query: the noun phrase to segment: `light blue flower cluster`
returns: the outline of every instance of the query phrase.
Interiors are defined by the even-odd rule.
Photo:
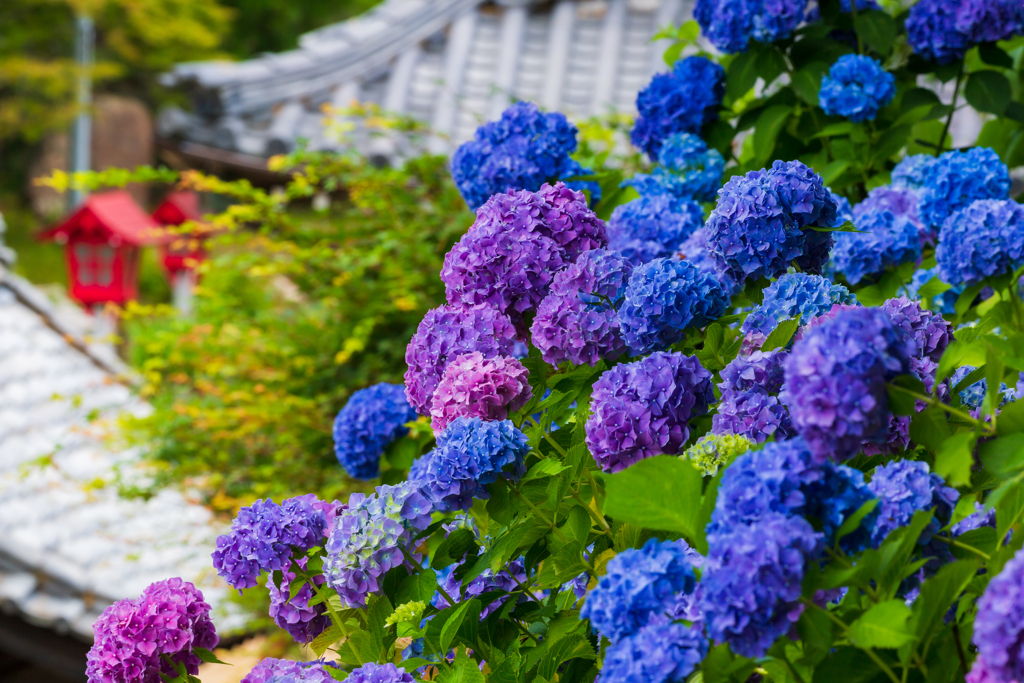
[[[421,555],[410,545],[411,536],[417,530],[425,529],[431,521],[431,504],[421,493],[417,483],[408,481],[395,486],[380,486],[369,496],[360,493],[352,494],[345,509],[338,514],[325,547],[326,554],[323,560],[323,571],[327,584],[336,591],[344,604],[351,607],[364,607],[369,595],[379,593],[385,573],[398,566],[412,567],[410,561],[420,561]]]
[[[837,219],[838,207],[832,195],[825,187],[820,176],[799,161],[785,162],[776,161],[770,170],[753,171],[731,179],[719,192],[719,199],[706,224],[708,235],[707,243],[712,254],[726,265],[736,280],[779,277],[794,262],[805,271],[817,273],[827,260],[833,241],[831,232],[815,231],[813,227],[832,227]]]
[[[919,188],[919,209],[922,221],[934,228],[940,228],[951,215],[980,199],[991,199],[1004,200],[1009,198],[1009,190],[1012,183],[1007,168],[992,149],[976,147],[963,152],[954,150],[943,154],[927,163],[923,185]]]
[[[671,256],[683,241],[703,225],[704,215],[700,205],[692,199],[677,197],[667,193],[647,194],[615,208],[608,223],[608,248],[621,254],[635,266],[641,265],[657,258]]]
[[[698,0],[694,9],[694,14],[703,34],[719,50],[729,53],[744,52],[751,39],[763,43],[770,43],[789,37],[804,18],[807,0]]]
[[[879,62],[873,58],[862,55],[849,54],[841,57],[832,65],[827,76],[823,76],[819,93],[819,104],[826,114],[846,118],[853,122],[861,122],[875,119],[879,110],[889,104],[896,94],[895,79],[893,75],[884,70]]]
[[[852,208],[851,219],[855,224],[869,215],[887,211],[898,217],[905,217],[917,228],[922,247],[934,243],[937,233],[922,222],[918,209],[918,197],[916,191],[906,186],[897,187],[894,181],[893,185],[873,188],[864,200]]]
[[[529,439],[508,420],[487,422],[478,417],[460,417],[449,423],[444,431],[438,435],[436,448],[428,455],[418,482],[434,509],[441,512],[467,510],[472,506],[474,498],[485,499],[490,497],[485,487],[503,476],[518,480],[525,472],[524,459],[529,450]]]
[[[709,149],[706,142],[698,136],[690,133],[676,133],[666,138],[658,155],[659,166],[655,167],[651,174],[639,173],[624,181],[621,185],[635,188],[641,196],[665,193],[682,198],[692,198],[699,202],[712,202],[721,184],[725,163],[721,154],[716,149]]]
[[[1024,207],[1012,200],[979,200],[950,216],[940,231],[936,257],[942,281],[955,285],[972,285],[990,277],[1013,271],[1024,263]]]
[[[353,478],[367,480],[375,478],[379,475],[379,460],[385,449],[392,441],[405,435],[408,431],[404,425],[416,419],[416,413],[406,398],[404,385],[381,383],[354,393],[334,421],[333,430],[335,454],[347,473]]]
[[[670,258],[659,258],[636,268],[630,277],[619,312],[620,327],[627,346],[633,356],[666,349],[683,338],[686,328],[705,326],[722,315],[729,302],[728,297],[717,279],[688,262]]]
[[[500,120],[487,123],[478,128],[473,140],[462,144],[452,157],[451,165],[452,177],[470,208],[476,210],[493,195],[511,190],[537,191],[544,183],[583,174],[584,170],[569,155],[575,151],[577,129],[560,113],[543,113],[533,103],[517,102],[504,111]]]
[[[681,132],[699,134],[705,124],[718,118],[717,110],[724,94],[725,72],[722,66],[702,56],[690,56],[676,62],[671,72],[657,74],[648,86],[638,94],[636,103],[639,114],[631,132],[631,140],[635,146],[648,154],[652,159],[657,158],[662,144],[670,135]]]
[[[856,298],[846,287],[836,284],[821,276],[801,273],[790,273],[784,275],[764,289],[762,302],[753,308],[740,327],[745,334],[755,333],[766,336],[774,330],[780,322],[800,316],[802,325],[808,323],[811,318],[825,314],[836,304],[857,304]]]
[[[831,256],[835,271],[842,274],[852,286],[866,278],[880,274],[888,268],[921,259],[921,243],[917,226],[904,215],[898,215],[886,210],[872,211],[861,211],[854,224],[860,232],[840,232],[836,234],[834,247]]]

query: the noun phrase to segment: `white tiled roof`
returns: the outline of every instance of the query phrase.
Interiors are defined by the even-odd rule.
[[[660,27],[690,18],[693,0],[386,0],[365,15],[304,35],[297,50],[238,63],[206,62],[179,65],[163,82],[192,90],[195,112],[166,111],[157,122],[160,135],[262,157],[292,149],[298,136],[307,138],[314,149],[332,149],[337,145],[322,134],[320,105],[327,102],[343,107],[354,100],[377,103],[388,111],[410,115],[430,125],[438,135],[430,144],[435,153],[449,152],[469,138],[482,122],[497,118],[511,100],[528,100],[577,120],[610,111],[634,112],[636,95],[656,71],[668,69],[660,59],[665,46],[650,41]],[[377,151],[364,139],[364,153]]]
[[[216,535],[224,530],[207,509],[189,501],[177,490],[164,490],[148,501],[124,499],[102,482],[111,480],[117,467],[126,478],[145,476],[136,451],[111,448],[106,437],[124,410],[137,415],[149,410],[117,377],[125,369],[112,357],[101,355],[58,319],[46,299],[35,288],[9,272],[0,261],[0,610],[18,613],[31,623],[91,639],[93,620],[114,600],[135,597],[151,582],[177,575],[197,583],[211,603],[221,602],[226,588],[210,570],[210,555]]]

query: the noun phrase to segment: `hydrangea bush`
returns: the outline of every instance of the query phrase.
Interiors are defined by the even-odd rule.
[[[694,26],[665,29],[672,72],[658,75],[640,95],[632,141],[651,163],[599,203],[565,180],[576,137],[566,120],[519,103],[456,155],[455,174],[477,218],[443,260],[444,304],[429,311],[407,343],[405,386],[386,385],[355,396],[336,421],[337,453],[356,473],[385,473],[376,489],[328,504],[311,495],[244,507],[213,553],[214,568],[235,589],[269,591],[275,622],[310,650],[310,662],[263,660],[247,681],[351,680],[355,683],[757,683],[954,683],[1020,683],[1024,678],[1024,402],[1016,399],[1024,385],[1024,212],[1014,198],[1005,149],[948,149],[949,108],[917,82],[922,73],[950,79],[971,105],[994,115],[985,129],[1012,130],[1022,107],[997,98],[1023,47],[1019,2],[920,2],[898,18],[870,0],[807,3],[799,0],[698,0],[694,14],[706,40],[729,56],[679,55],[697,38]],[[109,609],[99,621],[89,672],[91,681],[191,681],[217,641],[200,595],[179,580]],[[378,471],[382,450],[425,438],[430,444]],[[755,131],[733,147],[737,131]]]

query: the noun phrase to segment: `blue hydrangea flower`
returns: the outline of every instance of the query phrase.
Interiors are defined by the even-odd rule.
[[[506,109],[499,120],[486,123],[478,128],[473,140],[462,144],[452,157],[451,168],[453,179],[470,208],[475,210],[492,196],[510,190],[538,191],[544,183],[579,175],[583,170],[569,155],[575,151],[577,129],[560,113],[543,113],[532,103],[518,102]]]
[[[709,248],[713,255],[723,261],[737,280],[777,277],[785,273],[792,261],[806,271],[818,273],[826,261],[833,242],[832,233],[815,231],[809,228],[833,226],[836,220],[838,209],[835,199],[825,187],[820,176],[799,161],[787,162],[776,161],[770,170],[753,171],[731,179],[719,192],[719,199],[706,224]]]
[[[728,305],[729,301],[718,280],[690,263],[672,258],[659,258],[636,268],[630,277],[624,296],[624,300],[618,311],[620,326],[626,344],[633,356],[665,349],[682,339],[687,328],[705,326],[722,315]]]
[[[319,660],[308,662],[299,662],[268,657],[262,660],[242,679],[241,683],[331,683],[335,680],[328,669],[337,667],[336,663]]]
[[[721,396],[713,422],[712,432],[719,434],[733,434],[745,437],[756,443],[761,443],[771,437],[785,439],[795,434],[786,409],[775,396],[781,388],[783,379],[782,361],[786,354],[783,349],[765,353],[758,351],[748,355],[741,355],[729,363],[721,372],[722,381],[719,385]]]
[[[820,460],[831,458],[840,462],[857,453],[865,441],[885,442],[888,435],[889,414],[886,382],[896,376],[910,371],[910,359],[917,354],[916,344],[894,328],[888,316],[878,309],[855,308],[841,311],[833,318],[807,329],[801,339],[797,341],[785,363],[785,382],[780,398],[789,409],[793,426],[807,441],[812,453]]]
[[[942,315],[955,315],[955,302],[965,287],[959,286],[950,289],[936,296],[929,302],[925,302],[928,307]],[[917,300],[919,290],[930,281],[937,278],[941,281],[938,265],[928,269],[921,269],[915,272],[911,282],[906,288],[908,298]]]
[[[954,537],[959,536],[971,531],[984,527],[996,528],[995,513],[995,508],[988,509],[980,503],[975,502],[974,505],[975,512],[969,515],[953,525],[950,530]]]
[[[607,472],[617,472],[642,459],[658,455],[678,453],[689,437],[688,421],[693,417],[705,414],[714,398],[710,372],[704,369],[696,358],[677,353],[656,352],[638,361],[618,365],[603,373],[593,387],[591,398],[591,414],[586,423],[586,442],[597,463]]]
[[[714,46],[723,52],[734,53],[745,51],[751,39],[764,43],[770,43],[789,37],[804,18],[807,0],[698,0],[694,9],[694,15],[703,33]]]
[[[927,181],[928,174],[932,164],[936,161],[936,157],[925,154],[908,155],[898,163],[891,173],[891,187],[895,189],[916,191],[922,189]]]
[[[379,475],[379,463],[381,455],[391,442],[405,435],[408,431],[404,425],[416,419],[416,412],[408,402],[403,385],[381,383],[354,393],[334,421],[333,432],[336,457],[352,478],[367,480],[375,478]]]
[[[475,498],[486,499],[490,497],[485,487],[503,476],[518,478],[525,474],[524,459],[529,450],[529,439],[508,420],[487,422],[477,417],[469,418],[461,417],[452,421],[437,438],[436,448],[428,455],[425,470],[418,481],[436,511],[469,510]]]
[[[936,257],[942,281],[957,285],[971,285],[990,277],[1014,270],[1024,263],[1024,207],[1012,200],[979,200],[950,216],[940,231]]]
[[[697,230],[678,247],[676,258],[690,262],[700,270],[716,278],[728,297],[732,297],[740,288],[740,283],[736,281],[723,261],[714,256],[708,248],[707,241],[708,233],[706,228],[702,227]]]
[[[1018,551],[997,576],[992,578],[977,604],[977,613],[974,623],[973,641],[977,645],[980,655],[995,678],[1005,681],[1024,681],[1024,551]]]
[[[406,481],[396,486],[378,486],[374,494],[367,496],[360,493],[352,494],[346,509],[337,515],[325,547],[326,554],[323,560],[323,573],[329,586],[337,592],[344,604],[350,607],[364,607],[369,595],[379,593],[384,575],[393,568],[400,566],[411,567],[408,557],[417,562],[423,558],[411,545],[411,537],[415,530],[425,529],[431,521],[431,505],[421,493],[418,483]]]
[[[702,602],[709,636],[714,640],[728,643],[733,651],[742,656],[756,658],[764,656],[776,639],[790,631],[802,612],[801,587],[808,557],[817,557],[823,548],[823,534],[817,532],[803,517],[768,512],[750,525],[736,525],[708,535],[709,553],[701,578]]]
[[[368,662],[352,670],[347,679],[353,683],[414,683],[414,679],[411,674],[389,662],[381,665],[373,662]]]
[[[651,174],[637,174],[631,179],[624,181],[621,185],[634,187],[641,196],[665,193],[681,198],[691,198],[699,202],[713,201],[721,184],[725,163],[721,154],[716,149],[708,149],[706,142],[698,136],[690,133],[677,133],[666,137],[658,156],[659,166],[655,167]]]
[[[863,212],[854,224],[860,232],[840,232],[836,234],[835,243],[831,256],[834,269],[843,275],[852,286],[865,278],[878,275],[890,267],[921,259],[921,244],[917,226],[905,216],[893,214],[885,209],[875,212]]]
[[[290,564],[293,549],[304,552],[322,543],[328,519],[322,504],[318,505],[315,496],[308,495],[284,500],[280,506],[271,499],[255,501],[251,506],[241,508],[228,534],[218,537],[212,557],[215,570],[230,585],[239,590],[255,586],[261,573],[287,569]]]
[[[918,208],[918,196],[916,191],[906,187],[898,187],[892,186],[882,186],[871,189],[864,200],[852,208],[851,220],[856,224],[870,214],[876,214],[885,210],[896,216],[903,216],[912,223],[917,230],[922,246],[933,244],[938,233],[929,226],[925,225],[921,219]]]
[[[805,488],[806,504],[800,513],[805,517],[819,520],[828,547],[834,545],[836,534],[845,521],[875,496],[868,487],[862,472],[847,466],[825,462],[822,468],[823,477],[808,484]],[[840,546],[847,554],[855,554],[869,547],[878,512],[876,507],[855,530],[841,539]]]
[[[924,184],[919,191],[919,210],[923,221],[933,227],[941,227],[951,215],[980,199],[1005,200],[1009,198],[1009,190],[1012,183],[1007,167],[992,149],[976,147],[963,152],[955,150],[943,154],[928,164]]]
[[[945,64],[961,59],[969,48],[982,42],[992,42],[1006,39],[1024,32],[1024,9],[1017,0],[920,0],[911,9],[905,24],[909,43],[914,52],[929,60]]]
[[[823,76],[819,93],[819,104],[827,115],[846,118],[853,122],[861,122],[874,119],[879,111],[891,102],[896,93],[894,76],[883,69],[881,63],[874,59],[863,55],[847,54],[839,58],[831,67],[827,76]]]
[[[690,558],[691,550],[684,541],[661,541],[653,537],[640,549],[628,549],[618,554],[608,562],[606,574],[599,579],[598,584],[588,594],[580,616],[589,620],[593,629],[613,642],[638,632],[656,614],[664,610],[668,602],[678,593],[692,593],[696,585],[696,578]]]
[[[458,603],[465,599],[471,599],[492,591],[512,592],[527,583],[527,575],[522,557],[507,563],[506,567],[495,573],[489,568],[463,586],[463,582],[455,577],[455,571],[462,563],[455,564],[438,571],[439,586]],[[481,621],[503,606],[508,598],[506,594],[484,606],[479,617]],[[446,598],[438,590],[431,603],[440,610],[450,606]]]
[[[596,249],[582,253],[575,263],[556,274],[549,295],[541,302],[531,327],[531,339],[547,363],[555,366],[567,360],[576,365],[587,364],[594,366],[602,358],[613,360],[619,357],[625,350],[616,310],[622,300],[628,279],[634,269],[632,263],[615,251]]]
[[[986,378],[982,378],[972,384],[962,389],[958,393],[961,404],[975,410],[980,409],[988,390]],[[962,366],[955,371],[950,379],[950,388],[956,388],[963,379],[977,368],[970,366]],[[1001,398],[1000,407],[1009,402],[1016,400],[1017,396],[1015,388],[1007,387],[1006,383],[1000,383],[999,391]]]
[[[707,654],[709,644],[701,626],[672,623],[666,616],[653,619],[634,635],[622,638],[606,650],[599,679],[604,683],[684,683]]]
[[[872,494],[880,500],[877,510],[878,514],[871,536],[872,544],[877,548],[893,530],[907,525],[915,513],[926,509],[935,508],[935,517],[918,542],[923,544],[949,520],[959,495],[956,490],[946,486],[942,478],[930,472],[927,463],[921,461],[899,460],[876,468],[868,487]]]
[[[616,207],[608,223],[608,248],[621,254],[636,266],[658,258],[671,256],[682,242],[703,224],[703,212],[699,204],[691,199],[682,199],[664,193],[645,195]]]
[[[635,146],[645,152],[652,158],[657,158],[663,141],[672,134],[681,132],[699,134],[705,124],[718,118],[717,110],[724,94],[725,71],[720,65],[702,56],[690,56],[676,62],[671,72],[655,75],[650,84],[638,94],[636,103],[639,114],[631,132],[631,140]]]
[[[806,324],[811,318],[825,314],[836,304],[857,304],[856,298],[845,286],[834,284],[822,276],[799,273],[792,273],[783,275],[764,290],[762,302],[754,307],[742,324],[741,330],[747,334],[756,332],[766,336],[772,332],[782,321],[800,316],[802,323]]]

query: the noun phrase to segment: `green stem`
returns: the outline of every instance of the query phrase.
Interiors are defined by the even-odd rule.
[[[349,647],[356,659],[360,664],[364,663],[360,654],[352,643],[350,638],[350,634],[339,615],[330,602],[327,596],[322,593],[320,587],[316,585],[316,581],[310,580],[306,582],[312,586],[313,590],[326,606],[332,620],[338,627],[345,639],[345,642]]]
[[[565,537],[557,527],[554,521],[551,521],[539,508],[520,492],[515,485],[509,482],[509,488],[514,493],[528,505],[531,509],[544,523],[548,524],[554,534],[564,543],[569,543],[569,539]]]
[[[946,137],[950,128],[952,119],[955,114],[960,87],[962,83],[965,67],[965,60],[962,59],[960,63],[951,104],[952,109],[947,117],[941,136],[936,147],[935,156],[940,156],[943,152]]]
[[[900,679],[897,677],[890,667],[883,662],[871,648],[861,648],[873,661],[889,678],[894,683],[901,683]],[[806,598],[800,598],[804,604],[822,612],[841,629],[843,635],[847,636],[848,625],[829,611],[820,607],[812,601]]]
[[[980,420],[976,420],[967,413],[956,409],[940,401],[934,397],[923,395],[901,386],[890,384],[889,386],[929,405],[938,407],[942,410],[952,415],[959,417],[965,421],[973,423],[975,427],[988,434],[994,434],[995,430],[991,425]]]
[[[592,488],[593,498],[595,506],[597,509],[597,514],[604,518],[603,510],[598,497],[598,486],[588,467],[584,466],[584,472]]]
[[[956,547],[971,552],[976,555],[987,561],[991,560],[991,556],[988,554],[978,549],[955,540],[956,539],[948,538],[937,534],[932,537],[942,542],[946,543],[952,547]]]
[[[601,529],[602,533],[611,537],[611,530],[603,516],[597,514],[581,496],[578,490],[577,491],[573,491],[571,495],[575,498],[588,513]]]
[[[845,557],[837,553],[833,549],[825,547],[825,551],[829,558],[842,564],[844,568],[852,569],[854,565],[847,561]],[[878,603],[879,601],[878,595],[876,591],[868,585],[857,585],[860,590],[864,591],[873,602]]]
[[[964,675],[966,675],[969,670],[959,632],[958,624],[954,621],[953,630],[954,639],[958,655]]]

